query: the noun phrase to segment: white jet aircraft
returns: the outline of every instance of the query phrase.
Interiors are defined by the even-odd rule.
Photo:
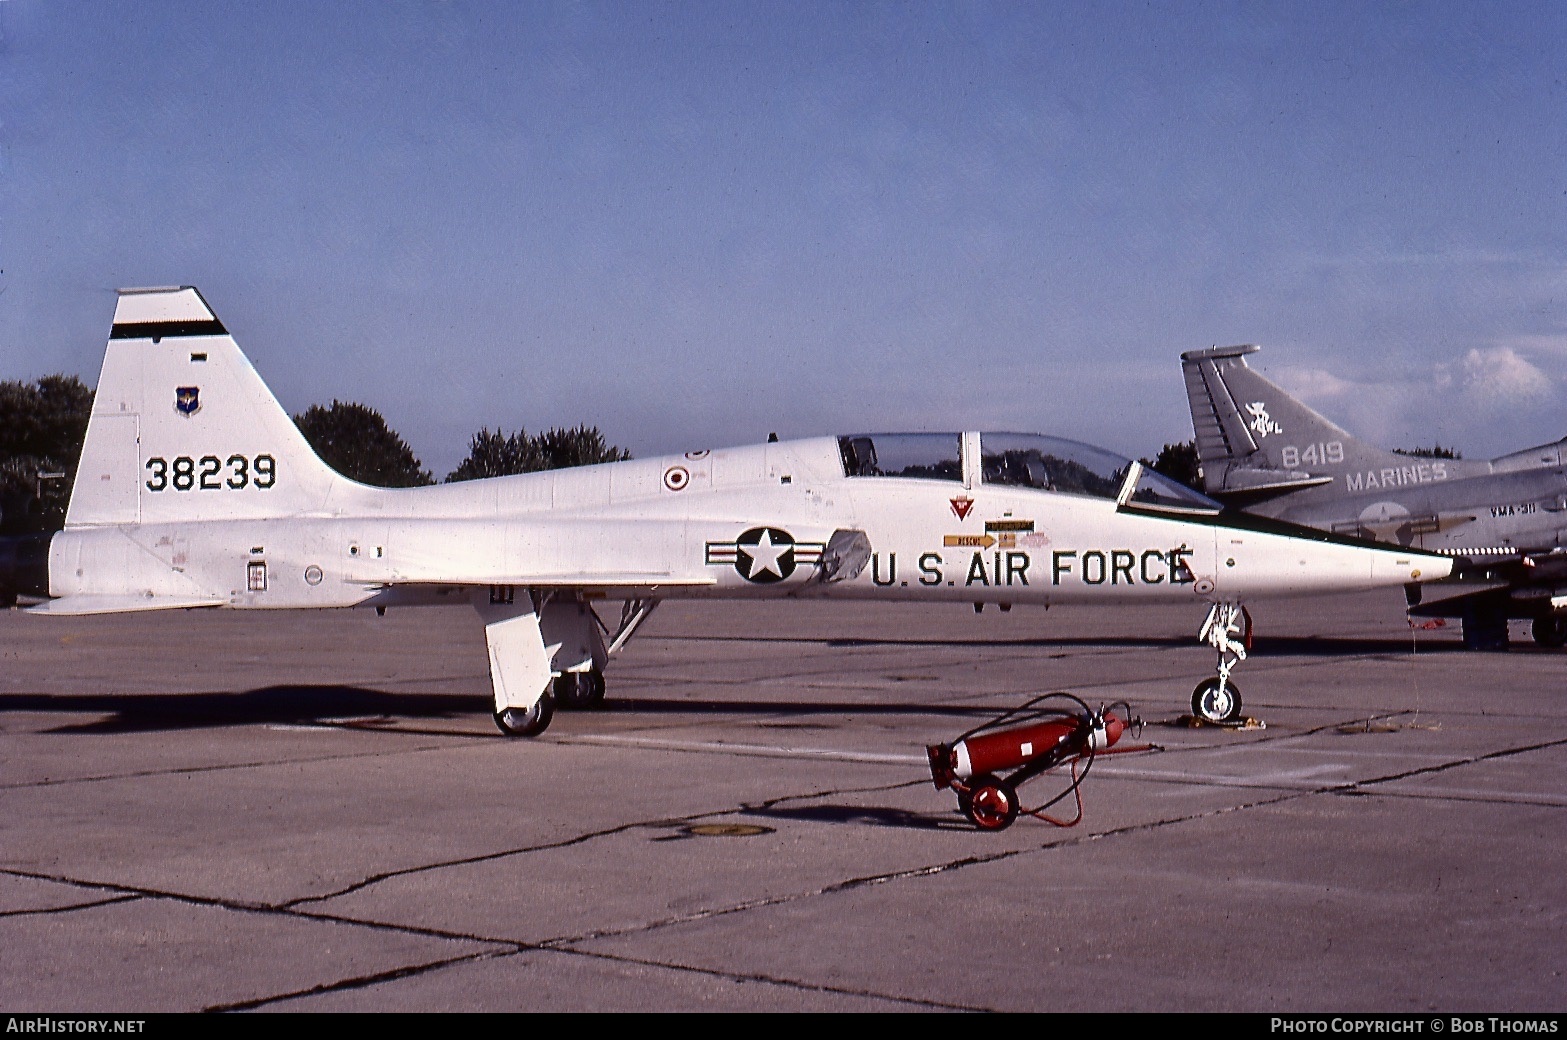
[[[486,630],[496,723],[507,735],[537,735],[549,725],[555,706],[584,707],[603,698],[605,663],[663,598],[826,597],[1010,605],[1189,601],[1209,607],[1200,635],[1219,651],[1218,670],[1193,693],[1193,712],[1215,721],[1238,718],[1240,701],[1229,670],[1245,656],[1246,602],[1261,598],[1398,586],[1446,577],[1451,559],[1224,512],[1216,503],[1118,456],[1069,440],[1013,433],[870,434],[791,441],[408,489],[376,489],[345,479],[317,457],[195,287],[121,291],[64,530],[47,543],[0,552],[0,592],[49,596],[32,613],[71,615],[181,608],[285,609],[400,606],[471,599]],[[591,604],[600,598],[623,604],[617,629],[602,624]]]

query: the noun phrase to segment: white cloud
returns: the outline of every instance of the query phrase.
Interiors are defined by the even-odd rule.
[[[1562,377],[1553,361],[1567,353],[1561,338],[1545,336],[1474,348],[1444,360],[1357,380],[1353,362],[1340,371],[1311,367],[1282,367],[1276,371],[1275,381],[1359,439],[1384,447],[1455,443],[1475,458],[1517,449],[1521,438],[1551,436],[1559,417],[1554,404]]]
[[[1494,341],[1501,346],[1519,353],[1538,357],[1567,359],[1567,334],[1521,334]],[[1562,294],[1567,297],[1567,290]]]
[[[1493,408],[1534,402],[1547,396],[1553,387],[1551,378],[1538,367],[1510,347],[1473,348],[1458,362],[1463,392],[1482,406]]]
[[[1275,381],[1284,386],[1307,403],[1330,401],[1341,398],[1350,393],[1363,389],[1362,385],[1343,378],[1325,369],[1315,368],[1284,367],[1277,370]]]

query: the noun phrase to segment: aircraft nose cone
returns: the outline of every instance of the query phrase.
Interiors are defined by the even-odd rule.
[[[1373,575],[1379,580],[1402,583],[1422,583],[1450,577],[1455,563],[1451,558],[1421,553],[1408,554],[1404,553],[1380,552],[1373,562]]]

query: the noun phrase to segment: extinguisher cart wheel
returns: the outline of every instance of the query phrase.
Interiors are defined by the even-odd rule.
[[[1009,784],[989,774],[981,774],[970,781],[969,790],[959,798],[960,808],[971,822],[981,829],[998,831],[1006,828],[1014,822],[1019,812],[1019,805],[1015,789]]]

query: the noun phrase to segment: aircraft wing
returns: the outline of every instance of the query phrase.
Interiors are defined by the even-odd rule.
[[[595,590],[600,589],[631,590],[679,587],[694,588],[714,586],[718,580],[710,577],[675,576],[669,573],[597,572],[574,572],[501,574],[470,579],[456,578],[371,583],[373,587],[384,588],[402,586],[459,586],[482,587],[500,585],[541,589]]]
[[[712,578],[691,578],[652,574],[607,574],[575,574],[507,576],[475,582],[387,583],[368,586],[368,591],[422,584],[489,586],[498,585],[579,590],[654,590],[673,587],[688,588],[716,585]],[[132,593],[117,595],[76,595],[44,601],[23,609],[28,613],[58,616],[80,616],[170,610],[226,607],[232,605],[229,597],[185,595],[153,595]]]
[[[707,577],[678,577],[665,573],[594,573],[573,572],[554,574],[537,574],[505,578],[499,581],[486,581],[481,584],[502,584],[546,588],[626,588],[679,586],[685,588],[717,585],[716,579]]]

